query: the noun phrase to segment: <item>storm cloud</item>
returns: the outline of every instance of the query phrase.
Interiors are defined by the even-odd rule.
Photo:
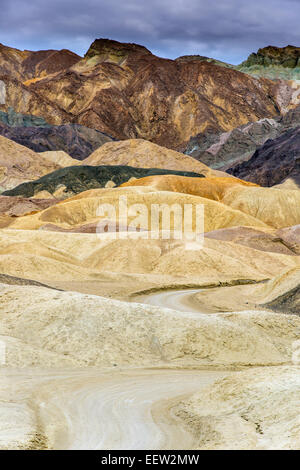
[[[300,2],[296,0],[247,0],[220,0],[216,1],[198,0],[60,0],[32,0],[28,3],[23,0],[0,0],[1,11],[0,24],[0,40],[3,44],[23,49],[37,50],[53,48],[58,49],[67,48],[83,56],[93,39],[103,37],[128,42],[134,42],[145,45],[154,53],[163,57],[173,58],[186,54],[198,54],[210,56],[233,63],[238,63],[245,59],[251,52],[268,45],[284,46],[290,44],[300,46],[299,18],[300,14]]]

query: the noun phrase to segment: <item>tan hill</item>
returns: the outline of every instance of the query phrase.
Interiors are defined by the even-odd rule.
[[[82,163],[82,165],[90,165],[94,166],[103,165],[125,165],[144,168],[160,168],[173,170],[190,171],[207,175],[222,175],[230,176],[225,173],[212,170],[204,164],[188,156],[170,149],[163,147],[142,139],[131,139],[122,141],[106,143],[94,152],[86,159]]]
[[[275,228],[281,228],[298,225],[300,222],[300,191],[288,190],[281,190],[270,188],[233,186],[226,192],[222,202],[234,209],[242,211],[258,219]]]
[[[260,298],[260,303],[265,303],[273,301],[275,299],[279,298],[288,292],[299,286],[300,282],[300,266],[296,266],[295,268],[283,272],[270,281],[264,285],[256,288],[257,292],[257,297]],[[298,311],[294,313],[300,313],[299,309]]]
[[[4,137],[0,136],[0,188],[3,190],[12,188],[26,181],[31,181],[36,179],[61,167],[57,163],[52,162],[27,148],[20,145]]]

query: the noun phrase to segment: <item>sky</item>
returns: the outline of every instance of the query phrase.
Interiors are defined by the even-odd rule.
[[[200,54],[235,64],[245,60],[250,53],[268,45],[280,46],[293,45],[300,46],[300,0],[145,0],[31,0],[27,3],[23,0],[0,0],[0,42],[11,47],[33,50],[48,49],[69,49],[83,56],[95,38],[109,38],[124,42],[133,42],[144,45],[155,54],[162,57],[173,58],[188,54]]]

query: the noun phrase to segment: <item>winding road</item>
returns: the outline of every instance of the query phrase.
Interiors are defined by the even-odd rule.
[[[191,312],[198,315],[202,313],[199,309],[195,301],[193,301],[193,295],[199,292],[204,289],[192,289],[191,288],[187,289],[177,290],[178,289],[160,291],[150,294],[139,297],[139,302],[161,307],[168,308],[182,312]]]

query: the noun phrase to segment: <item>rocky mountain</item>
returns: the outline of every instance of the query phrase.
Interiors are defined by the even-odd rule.
[[[8,113],[0,112],[0,135],[10,139],[37,152],[56,151],[60,150],[65,152],[75,159],[82,160],[89,156],[93,152],[106,142],[112,141],[111,137],[96,130],[76,124],[66,124],[58,126],[48,124],[44,119],[35,116],[16,113],[11,108]]]
[[[83,59],[74,58],[74,64],[61,60],[61,69],[53,73],[47,68],[42,79],[39,67],[31,68],[30,74],[24,72],[23,59],[18,59],[19,74],[7,75],[9,71],[3,54],[2,59],[3,64],[0,78],[5,88],[6,99],[0,110],[6,111],[10,105],[18,112],[40,116],[52,124],[78,123],[87,127],[96,129],[117,139],[142,138],[171,148],[182,149],[191,137],[210,129],[215,132],[228,131],[248,122],[278,115],[281,110],[289,107],[293,90],[288,84],[275,83],[263,78],[257,79],[241,72],[205,61],[193,60],[170,60],[157,57],[144,47],[134,44],[127,44],[105,39],[98,39],[93,43]],[[65,57],[66,53],[60,52],[60,56]]]
[[[211,132],[200,134],[198,136],[191,138],[184,153],[202,162],[215,169],[226,170],[232,166],[250,158],[256,149],[264,143],[268,139],[277,137],[280,131],[280,127],[277,119],[272,119],[267,118],[238,127],[230,131],[224,133],[220,132],[217,133]]]
[[[49,101],[49,100],[29,89],[29,87],[21,81],[13,78],[11,74],[3,75],[0,72],[0,111],[8,113],[10,108],[14,109],[18,113],[26,115],[34,115],[41,118],[51,124],[56,125],[70,122],[70,116],[57,106]]]
[[[228,170],[229,174],[254,182],[263,186],[271,186],[280,184],[289,179],[295,180],[300,185],[300,126],[288,131],[276,139],[267,141],[264,145],[259,148],[248,161],[242,163]]]

